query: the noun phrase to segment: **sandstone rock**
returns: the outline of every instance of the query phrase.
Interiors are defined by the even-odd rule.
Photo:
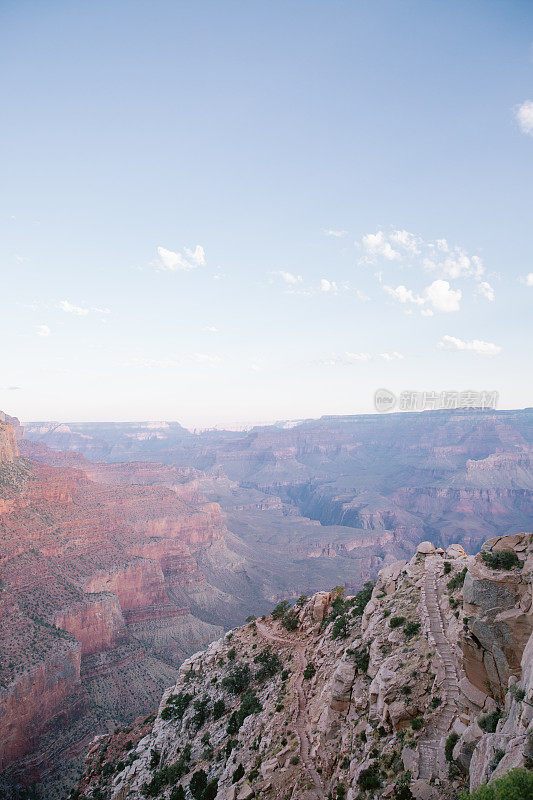
[[[446,555],[452,558],[467,558],[467,554],[462,546],[458,544],[450,544],[446,549]]]
[[[236,800],[250,800],[255,796],[255,792],[248,782],[244,782],[240,787],[236,796]]]
[[[476,722],[467,727],[456,744],[453,750],[453,760],[462,768],[465,773],[468,773],[473,753],[477,744],[483,736],[483,732]]]
[[[420,757],[418,749],[408,747],[404,746],[401,752],[401,756],[405,771],[411,771],[412,776],[414,777],[418,776],[419,762],[419,757]]]
[[[426,780],[418,779],[411,783],[410,789],[415,800],[435,800],[440,795],[437,789],[429,784]]]
[[[354,664],[346,660],[341,660],[334,674],[332,685],[332,694],[330,703],[330,707],[333,711],[340,712],[346,712],[349,708],[352,688],[356,672]]]
[[[328,605],[330,601],[330,596],[328,592],[319,592],[313,597],[312,616],[313,620],[320,622],[324,619]]]
[[[435,551],[435,547],[430,541],[425,541],[420,543],[417,547],[417,552],[426,555],[433,554]]]

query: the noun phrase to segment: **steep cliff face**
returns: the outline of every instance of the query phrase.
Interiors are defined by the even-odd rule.
[[[15,433],[13,426],[6,422],[5,415],[0,416],[0,465],[14,462],[19,456]]]
[[[168,487],[104,482],[106,475],[93,474],[93,481],[69,459],[54,467],[19,457],[12,425],[1,422],[2,449],[0,496],[0,633],[2,644],[0,659],[0,769],[3,785],[38,782],[45,797],[53,797],[69,779],[80,755],[95,729],[105,730],[152,708],[163,688],[171,682],[182,659],[221,633],[221,628],[192,615],[187,591],[190,584],[205,585],[204,591],[220,597],[220,592],[209,585],[200,567],[201,556],[212,547],[225,548],[224,527],[218,506],[201,501],[190,487],[179,494]]]
[[[530,770],[533,764],[533,700],[531,612],[533,565],[533,535],[521,534],[487,542],[481,555],[470,558],[458,544],[443,551],[424,541],[411,561],[400,561],[383,569],[373,590],[370,585],[353,597],[345,597],[339,589],[277,606],[273,614],[234,630],[182,664],[176,684],[164,694],[154,722],[93,741],[86,760],[86,772],[76,791],[79,800],[96,794],[106,800],[140,800],[144,798],[200,798],[218,800],[347,798],[409,798],[453,800],[459,790],[478,787],[483,781],[492,781],[514,767]],[[504,641],[505,672],[498,673],[497,692],[474,685],[470,671],[472,639],[488,623]],[[125,748],[126,735],[133,746]]]

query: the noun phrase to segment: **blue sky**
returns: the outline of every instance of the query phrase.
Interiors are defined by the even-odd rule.
[[[499,391],[501,408],[531,406],[530,329],[532,285],[533,85],[533,6],[528,2],[325,2],[203,2],[33,2],[4,0],[0,12],[0,60],[2,183],[0,222],[2,368],[0,376],[0,407],[27,420],[176,419],[191,427],[373,411],[373,390],[493,389]]]

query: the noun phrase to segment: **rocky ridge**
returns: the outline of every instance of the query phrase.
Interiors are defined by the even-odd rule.
[[[518,534],[490,539],[477,556],[468,556],[459,544],[444,550],[424,541],[411,561],[400,561],[383,568],[374,587],[368,584],[354,596],[345,596],[342,588],[276,606],[271,616],[249,621],[182,663],[176,684],[164,694],[154,721],[94,740],[86,759],[86,774],[71,797],[111,800],[141,800],[149,797],[174,800],[289,800],[408,798],[453,800],[461,789],[473,789],[516,768],[533,768],[533,534]]]

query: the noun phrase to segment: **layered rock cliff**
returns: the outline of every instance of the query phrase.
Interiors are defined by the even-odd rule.
[[[241,432],[208,431],[194,436],[176,423],[90,423],[74,426],[30,424],[29,436],[53,447],[79,451],[89,457],[123,461],[156,460],[171,465],[193,467],[220,478],[211,484],[209,497],[227,509],[230,505],[223,481],[230,479],[241,490],[260,492],[264,498],[280,498],[285,509],[320,522],[323,527],[335,526],[390,532],[392,544],[384,549],[389,560],[410,556],[419,541],[428,538],[444,547],[459,541],[469,553],[476,553],[486,538],[527,528],[532,514],[531,430],[532,410],[498,412],[474,409],[433,412],[329,417],[301,422],[290,426],[272,425]]]
[[[219,590],[209,584],[199,564],[209,551],[225,550],[224,527],[219,506],[199,499],[197,492],[190,489],[180,493],[164,486],[122,485],[95,473],[92,480],[81,470],[68,465],[50,466],[19,456],[13,425],[3,420],[0,425],[0,675],[0,784],[8,797],[9,787],[38,783],[42,797],[54,797],[69,781],[89,738],[98,730],[106,731],[152,709],[163,689],[172,681],[183,658],[221,633],[223,629],[192,614],[189,590],[225,599]]]
[[[452,545],[445,551],[423,541],[411,561],[399,561],[382,570],[374,587],[368,585],[354,596],[345,596],[342,587],[299,600],[294,606],[283,602],[269,615],[234,630],[182,664],[177,682],[164,694],[155,719],[93,741],[86,759],[86,773],[72,797],[114,800],[168,799],[233,800],[297,798],[301,800],[376,798],[453,800],[459,791],[473,789],[516,768],[525,770],[521,779],[527,797],[533,786],[533,612],[532,607],[533,535],[521,534],[489,540],[477,556],[468,556],[460,545]]]

